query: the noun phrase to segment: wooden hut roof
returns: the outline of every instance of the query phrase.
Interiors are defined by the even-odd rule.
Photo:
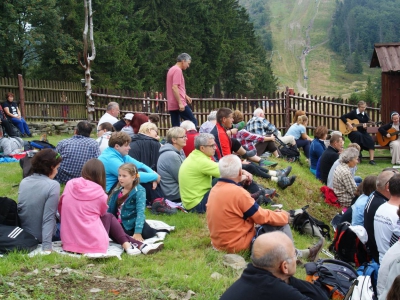
[[[372,56],[370,66],[371,68],[376,67],[381,67],[382,72],[400,71],[400,43],[387,43],[383,44],[374,44],[374,52]]]

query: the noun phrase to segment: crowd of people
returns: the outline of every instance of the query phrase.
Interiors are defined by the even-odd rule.
[[[167,75],[167,102],[172,124],[165,137],[165,143],[161,143],[157,125],[159,116],[128,112],[119,120],[120,109],[118,103],[110,102],[97,125],[97,140],[91,138],[92,124],[86,121],[79,122],[72,137],[59,142],[55,150],[44,149],[35,154],[32,160],[33,175],[24,178],[19,186],[18,205],[21,227],[36,237],[42,244],[42,251],[52,252],[52,241],[62,240],[63,250],[78,253],[103,253],[107,251],[109,238],[120,244],[128,255],[149,254],[159,251],[164,247],[163,243],[148,244],[145,240],[154,237],[165,237],[166,232],[152,227],[146,222],[145,213],[146,205],[154,214],[176,214],[178,208],[192,213],[205,214],[213,249],[230,253],[251,250],[251,262],[238,281],[229,288],[221,299],[240,299],[247,298],[328,299],[327,294],[318,286],[295,278],[296,264],[302,259],[314,262],[325,244],[323,238],[307,249],[297,249],[294,245],[287,212],[281,209],[269,210],[260,205],[271,203],[277,190],[256,183],[254,176],[276,182],[279,188],[286,189],[295,183],[296,175],[290,175],[292,168],[273,170],[276,163],[268,160],[268,155],[283,159],[276,145],[276,140],[296,149],[302,148],[312,174],[333,191],[344,213],[342,219],[364,227],[368,235],[367,246],[373,259],[381,265],[378,284],[378,295],[386,295],[400,271],[397,260],[400,232],[400,175],[395,168],[386,168],[377,176],[367,176],[363,181],[356,173],[362,149],[368,151],[371,165],[375,165],[374,156],[374,143],[365,128],[370,121],[364,101],[359,102],[356,110],[342,116],[341,120],[351,131],[348,136],[351,142],[344,150],[344,135],[340,132],[331,132],[324,126],[315,127],[314,140],[307,135],[308,118],[304,111],[297,111],[292,125],[284,136],[265,116],[263,109],[257,108],[248,122],[244,121],[243,113],[222,107],[210,113],[206,123],[198,124],[189,106],[192,100],[186,93],[185,83],[182,71],[190,67],[191,57],[183,52]],[[7,121],[14,123],[23,135],[30,136],[30,131],[13,101],[13,95],[9,93],[1,120],[3,127],[8,131]],[[395,111],[391,115],[392,122],[379,128],[381,135],[391,138],[391,128],[399,131],[399,114]],[[389,143],[393,164],[400,164],[399,138]],[[357,119],[362,126],[353,126],[352,119]],[[65,184],[65,189],[60,197],[60,184]],[[32,190],[38,191],[32,199]],[[0,146],[3,133],[0,129]]]

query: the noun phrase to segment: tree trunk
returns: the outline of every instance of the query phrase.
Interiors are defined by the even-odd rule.
[[[92,0],[84,0],[85,16],[85,24],[83,34],[84,49],[83,54],[83,58],[79,53],[79,62],[82,67],[85,71],[85,85],[87,105],[87,109],[88,115],[87,114],[88,121],[92,121],[94,118],[93,114],[95,110],[95,104],[93,100],[91,95],[92,91],[91,82],[91,63],[95,58],[96,54],[94,42],[93,31],[93,23]],[[89,55],[88,50],[88,35],[89,39],[91,48],[91,55]]]

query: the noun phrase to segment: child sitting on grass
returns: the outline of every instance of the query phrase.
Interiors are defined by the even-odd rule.
[[[118,168],[118,179],[120,188],[111,194],[109,201],[109,207],[108,212],[112,213],[117,218],[125,232],[136,240],[141,241],[157,236],[165,236],[165,233],[159,232],[155,229],[149,226],[145,221],[146,195],[145,189],[139,184],[140,178],[137,168],[133,163],[125,163]]]
[[[85,163],[82,169],[81,177],[69,180],[61,197],[58,209],[60,213],[62,225],[61,230],[61,238],[64,250],[79,253],[106,253],[109,245],[109,238],[122,245],[128,255],[147,254],[153,253],[162,249],[163,244],[148,245],[134,239],[123,231],[118,222],[113,215],[107,212],[107,195],[105,192],[105,170],[101,161],[97,159],[91,159]]]

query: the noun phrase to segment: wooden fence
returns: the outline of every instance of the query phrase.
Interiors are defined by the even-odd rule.
[[[56,121],[83,120],[87,119],[86,100],[82,83],[40,80],[23,80],[22,75],[17,78],[0,78],[0,96],[5,100],[5,94],[10,91],[15,95],[14,100],[19,104],[22,115],[29,121]]]
[[[255,97],[227,98],[214,97],[210,98],[194,97],[191,107],[200,125],[205,122],[210,111],[223,107],[228,107],[234,110],[239,108],[244,114],[246,122],[250,119],[254,110],[258,107],[262,107],[265,111],[266,118],[284,132],[293,121],[294,112],[298,110],[304,110],[309,118],[308,127],[308,134],[312,135],[314,128],[320,125],[325,125],[330,130],[337,130],[339,126],[339,117],[356,106],[346,104],[333,98],[308,95],[291,95],[288,91]],[[56,121],[83,120],[87,119],[86,102],[84,90],[81,83],[33,80],[27,80],[23,82],[22,75],[17,79],[0,78],[0,93],[5,96],[5,92],[14,92],[15,100],[20,102],[21,109],[28,121]],[[92,94],[95,105],[94,121],[98,121],[105,111],[108,103],[112,101],[119,103],[122,116],[128,112],[149,114],[156,113],[161,117],[159,125],[160,135],[165,136],[166,132],[171,125],[166,101],[162,93],[155,92],[149,93],[116,90],[96,89]],[[380,109],[369,107],[368,112],[372,120],[381,121]]]
[[[313,135],[313,129],[320,125],[325,125],[330,131],[339,129],[339,117],[357,106],[343,103],[334,98],[308,95],[291,95],[287,92],[282,92],[271,95],[254,98],[249,97],[233,99],[225,98],[209,98],[193,97],[193,102],[191,106],[193,112],[200,125],[206,121],[209,112],[220,107],[227,107],[233,110],[238,109],[243,112],[246,122],[252,117],[254,111],[258,106],[264,109],[266,118],[278,128],[284,132],[288,129],[293,122],[293,117],[296,110],[305,110],[309,119],[307,129],[309,135]],[[166,109],[166,100],[162,99],[156,94],[152,94],[134,93],[130,91],[110,91],[100,89],[91,94],[96,104],[96,109],[94,119],[98,121],[105,111],[108,102],[114,101],[120,104],[121,115],[130,112],[138,112],[147,114],[156,113],[160,116],[159,130],[161,135],[165,136],[166,131],[171,126],[169,113]],[[371,119],[375,121],[381,121],[380,108],[368,107],[368,112]]]

